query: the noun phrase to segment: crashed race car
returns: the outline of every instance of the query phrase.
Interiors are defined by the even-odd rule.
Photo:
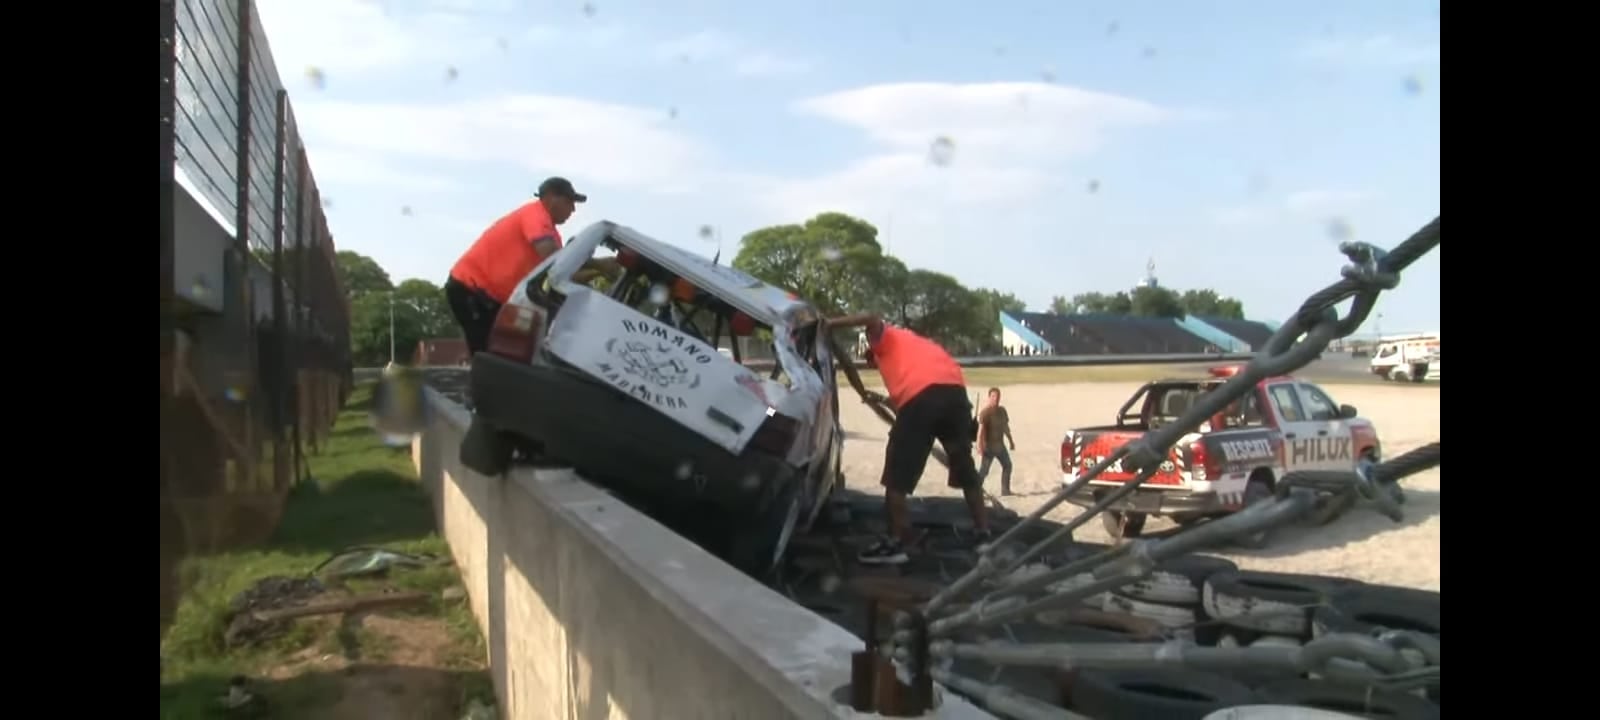
[[[460,451],[464,465],[491,476],[505,471],[515,452],[540,463],[568,466],[749,574],[759,575],[775,567],[792,533],[810,528],[839,482],[843,435],[839,426],[833,358],[816,310],[806,302],[746,274],[621,226],[603,221],[589,227],[533,270],[499,313],[486,351],[472,358],[469,389],[476,411]],[[599,263],[618,273],[603,284],[578,282]],[[771,369],[756,369],[744,355],[758,350]]]
[[[1291,470],[1350,470],[1361,463],[1378,463],[1382,451],[1375,426],[1349,405],[1336,404],[1327,392],[1313,383],[1287,376],[1264,379],[1250,393],[1181,439],[1146,482],[1114,502],[1100,515],[1107,531],[1114,539],[1140,536],[1148,516],[1167,516],[1181,525],[1233,512],[1273,496],[1277,480]],[[1075,429],[1066,433],[1059,450],[1064,484],[1070,484],[1085,472],[1146,432],[1181,417],[1201,395],[1223,384],[1239,370],[1238,365],[1212,368],[1207,378],[1161,380],[1145,384],[1119,409],[1116,425]],[[1089,508],[1137,476],[1116,462],[1068,499],[1074,504]],[[1322,497],[1312,522],[1329,523],[1355,502],[1354,496]],[[1235,541],[1249,548],[1267,544],[1264,534]],[[1396,486],[1385,489],[1403,499]]]

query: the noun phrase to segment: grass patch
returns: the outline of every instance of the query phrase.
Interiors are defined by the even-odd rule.
[[[416,479],[408,448],[388,448],[367,426],[372,385],[358,387],[341,413],[322,451],[308,458],[312,480],[299,484],[290,495],[276,534],[262,548],[192,558],[182,568],[189,586],[163,642],[161,718],[203,718],[217,715],[216,699],[233,675],[253,676],[297,654],[315,647],[316,651],[347,654],[351,645],[359,646],[363,662],[379,662],[389,649],[383,639],[323,618],[300,619],[284,634],[245,650],[227,650],[224,642],[230,599],[262,578],[273,575],[303,576],[335,552],[356,545],[379,545],[409,553],[450,557],[446,543],[435,531],[431,502]],[[386,615],[416,615],[440,619],[452,638],[444,652],[451,669],[463,672],[463,694],[479,695],[488,677],[483,673],[484,643],[465,601],[442,601],[438,594],[461,581],[453,565],[395,571],[386,579],[351,580],[349,589],[359,594],[383,586],[433,593],[435,600],[411,609],[383,611]],[[292,717],[337,695],[337,677],[306,678],[304,681],[275,683],[270,701],[274,716]],[[471,674],[485,675],[481,682],[467,679]]]

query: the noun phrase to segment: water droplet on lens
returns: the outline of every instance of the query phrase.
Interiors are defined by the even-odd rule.
[[[953,160],[953,155],[955,151],[955,145],[954,140],[946,136],[939,136],[931,144],[929,150],[929,161],[938,166],[948,166]]]
[[[1339,242],[1343,242],[1352,238],[1354,234],[1353,229],[1346,219],[1336,217],[1329,220],[1326,229],[1329,237],[1334,240]]]

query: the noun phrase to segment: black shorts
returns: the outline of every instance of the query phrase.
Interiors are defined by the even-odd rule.
[[[444,293],[452,313],[461,328],[470,353],[474,354],[485,351],[495,319],[502,305],[483,292],[451,277],[444,284]]]
[[[964,387],[955,385],[937,385],[926,388],[899,409],[888,438],[882,486],[908,494],[914,491],[926,466],[935,440],[939,441],[949,459],[949,487],[965,489],[976,487],[979,481],[971,450],[973,421],[972,409]]]

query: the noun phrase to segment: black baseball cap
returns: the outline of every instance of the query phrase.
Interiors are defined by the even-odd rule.
[[[548,195],[567,197],[578,203],[586,202],[587,195],[577,192],[570,180],[560,177],[550,177],[541,183],[536,194],[537,197],[544,197]]]

